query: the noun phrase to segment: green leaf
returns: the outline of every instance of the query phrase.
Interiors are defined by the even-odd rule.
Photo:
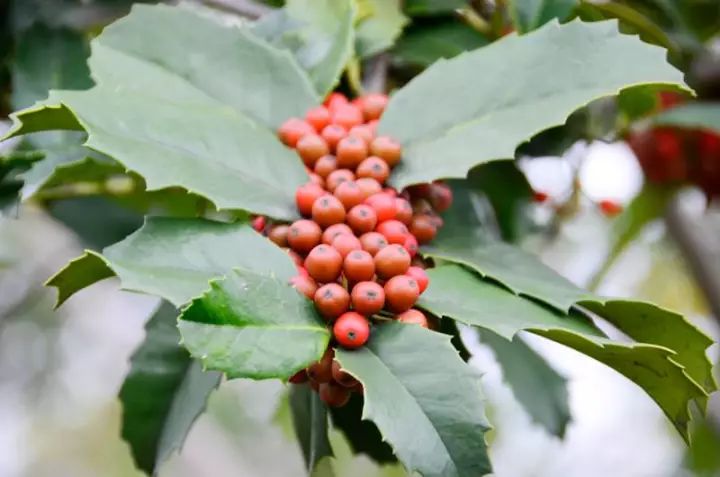
[[[559,374],[539,355],[517,335],[512,340],[508,340],[487,329],[482,329],[480,333],[482,342],[491,348],[502,371],[505,382],[510,386],[516,399],[520,402],[533,420],[542,426],[550,433],[562,438],[571,417],[568,400],[567,379]]]
[[[654,123],[658,125],[697,129],[703,129],[720,133],[720,106],[716,104],[698,102],[679,106],[672,108],[661,113],[654,118]]]
[[[234,267],[240,267],[270,276],[274,275],[286,281],[296,273],[294,265],[285,252],[257,233],[246,223],[227,224],[199,219],[184,219],[149,217],[140,229],[122,241],[105,249],[102,255],[89,251],[72,261],[48,281],[48,285],[58,287],[58,306],[76,292],[104,278],[116,275],[124,289],[161,296],[177,306],[184,304],[207,290],[209,280],[224,275]]]
[[[145,179],[149,190],[178,186],[208,198],[220,209],[245,209],[289,220],[296,216],[293,191],[308,179],[295,154],[276,139],[274,129],[288,117],[302,115],[319,100],[307,77],[289,54],[271,47],[245,29],[226,27],[180,8],[136,5],[130,15],[109,27],[94,41],[90,66],[97,86],[87,91],[53,91],[45,103],[13,115],[15,125],[9,136],[53,129],[85,130],[89,136],[86,145],[115,159]]]
[[[330,412],[333,428],[340,431],[348,442],[354,454],[365,454],[374,461],[380,464],[395,463],[397,459],[388,443],[384,441],[381,433],[373,422],[366,420],[362,420],[363,398],[360,394],[353,393],[349,401],[345,406],[338,408],[330,408]]]
[[[478,379],[467,364],[462,361],[450,343],[450,337],[415,326],[391,322],[375,328],[367,346],[354,351],[336,350],[336,358],[346,370],[363,383],[365,403],[362,417],[373,421],[393,448],[395,453],[409,472],[415,471],[426,477],[443,476],[480,476],[492,472],[484,438],[488,425],[484,415],[484,405]]]
[[[288,284],[286,277],[278,279],[272,272],[263,274],[244,269],[234,269],[223,278],[210,281],[210,290],[191,302],[181,315],[178,325],[185,347],[208,368],[225,372],[229,378],[243,377],[256,379],[277,378],[285,379],[321,358],[328,345],[329,333],[325,323],[318,314],[313,303]]]
[[[314,391],[307,385],[291,385],[289,392],[289,402],[295,434],[301,447],[309,475],[312,473],[322,458],[334,456],[328,437],[328,416],[327,409],[319,397],[318,393]]]
[[[381,52],[393,46],[396,40],[400,35],[404,26],[408,23],[408,19],[403,15],[400,4],[400,0],[365,0],[371,9],[370,15],[360,21],[356,28],[355,50],[357,55],[361,57],[367,57]]]
[[[131,358],[131,368],[119,393],[119,398],[123,406],[122,425],[122,438],[129,444],[136,465],[148,474],[155,475],[164,461],[175,451],[180,449],[195,420],[205,409],[208,397],[221,381],[221,374],[212,372],[204,372],[201,368],[178,343],[180,337],[176,327],[177,310],[171,305],[163,303],[146,325],[146,338]]]
[[[509,12],[514,25],[517,31],[521,33],[525,33],[533,30],[541,26],[554,19],[562,21],[569,17],[578,1],[576,0],[510,0],[509,5]]]
[[[253,32],[279,47],[291,51],[300,64],[307,70],[318,93],[323,97],[332,90],[338,82],[345,67],[352,57],[354,38],[353,24],[355,17],[354,1],[350,0],[288,0],[284,9],[263,16],[253,27]]]
[[[470,26],[457,20],[449,19],[427,24],[414,24],[408,27],[397,42],[393,51],[393,61],[402,64],[407,64],[425,67],[429,66],[436,61],[442,58],[452,58],[466,51],[472,50],[486,45],[490,42]]]
[[[406,0],[404,5],[406,13],[413,16],[421,16],[453,13],[456,9],[461,8],[466,6],[468,2],[465,0]]]
[[[543,130],[563,124],[572,112],[596,99],[616,94],[624,88],[649,83],[683,84],[682,73],[666,63],[664,50],[641,42],[638,38],[620,34],[615,21],[590,23],[574,21],[563,25],[553,22],[524,36],[509,35],[487,47],[433,65],[393,96],[379,125],[379,134],[389,135],[400,141],[404,147],[403,160],[393,174],[392,185],[398,188],[442,178],[464,177],[471,168],[480,163],[513,157],[518,146]]]
[[[418,302],[419,306],[439,316],[446,316],[470,325],[488,329],[510,340],[520,330],[529,331],[570,347],[609,366],[638,384],[655,400],[684,438],[688,437],[689,403],[695,400],[702,407],[705,402],[707,394],[678,361],[680,354],[663,346],[641,343],[618,343],[608,340],[585,318],[577,312],[568,315],[516,295],[479,277],[457,265],[447,265],[429,270],[430,285]],[[656,331],[648,331],[647,335],[655,335]]]

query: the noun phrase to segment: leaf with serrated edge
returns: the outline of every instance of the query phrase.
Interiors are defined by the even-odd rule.
[[[291,385],[289,392],[289,405],[292,415],[293,426],[304,457],[308,473],[310,475],[319,463],[321,459],[334,456],[328,437],[328,415],[327,408],[320,399],[318,393],[311,389],[307,383],[302,385]]]
[[[689,103],[691,104],[681,105],[662,112],[653,118],[653,122],[658,125],[695,129],[703,129],[720,133],[720,105],[709,103]]]
[[[391,47],[402,32],[403,27],[407,24],[408,20],[402,13],[399,0],[367,0],[371,11],[369,16],[361,20],[356,29],[356,39],[355,46],[357,55],[361,57],[367,57],[381,52]]]
[[[288,284],[286,279],[279,279],[273,275],[260,274],[246,269],[233,269],[223,278],[210,281],[210,290],[194,300],[182,311],[178,324],[184,346],[209,369],[223,371],[230,378],[243,377],[257,379],[276,378],[287,379],[299,370],[320,359],[327,347],[330,334],[324,322],[317,312],[313,303]]]
[[[450,337],[413,325],[390,322],[375,328],[367,346],[353,351],[337,349],[335,356],[343,368],[363,384],[365,403],[362,417],[374,422],[408,471],[416,471],[425,477],[477,477],[492,472],[484,437],[488,425],[484,415],[484,405],[478,379],[450,343]]]
[[[244,209],[284,219],[296,218],[293,191],[308,178],[297,156],[277,140],[274,130],[287,117],[302,115],[319,100],[308,79],[289,53],[275,49],[244,29],[225,27],[183,9],[160,5],[154,6],[136,5],[130,15],[109,27],[94,41],[90,65],[97,86],[87,91],[52,91],[46,103],[13,114],[15,125],[7,137],[41,130],[73,128],[85,130],[89,135],[86,146],[115,158],[128,169],[144,177],[149,190],[179,186],[209,199],[220,209]]]
[[[502,371],[505,382],[510,386],[516,398],[534,421],[542,426],[550,433],[559,437],[563,437],[571,416],[568,399],[567,379],[558,373],[536,352],[517,335],[512,340],[508,340],[487,329],[480,329],[481,342],[490,347]]]
[[[572,112],[598,98],[613,95],[630,86],[661,83],[683,86],[683,74],[665,61],[665,50],[642,42],[638,38],[618,33],[617,21],[586,23],[577,20],[561,25],[554,21],[531,33],[522,36],[510,35],[488,46],[449,60],[436,62],[393,96],[379,124],[378,133],[395,137],[403,146],[403,160],[393,173],[391,184],[399,189],[411,184],[443,178],[464,177],[473,166],[493,160],[512,158],[517,147],[541,131],[564,123]]]
[[[509,5],[509,13],[515,27],[519,32],[526,32],[531,31],[556,18],[562,21],[568,17],[572,12],[577,3],[577,0],[510,0]]]
[[[223,275],[236,266],[288,280],[296,273],[294,265],[286,253],[256,232],[246,223],[227,224],[200,219],[184,219],[149,217],[140,229],[125,239],[105,249],[101,255],[91,251],[72,261],[48,281],[48,285],[58,287],[58,306],[76,292],[102,279],[115,275],[119,278],[123,289],[156,295],[164,298],[179,307],[207,290],[209,280]]]
[[[164,302],[147,323],[145,339],[132,356],[130,370],[119,393],[119,398],[123,406],[122,423],[122,436],[130,447],[137,466],[149,474],[155,475],[164,461],[175,451],[180,449],[195,419],[204,411],[209,395],[219,384],[222,377],[219,373],[202,371],[201,367],[179,344],[180,337],[176,325],[177,309]]]
[[[568,315],[516,295],[479,277],[457,265],[445,265],[428,271],[430,284],[417,305],[439,316],[446,316],[469,325],[486,328],[510,340],[518,331],[526,330],[573,348],[609,366],[635,382],[655,400],[684,438],[687,438],[689,420],[688,405],[692,400],[704,405],[707,394],[692,378],[676,360],[679,354],[663,346],[642,343],[626,344],[609,341],[588,322],[576,313]]]

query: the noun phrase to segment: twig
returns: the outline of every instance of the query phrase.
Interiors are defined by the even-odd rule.
[[[390,58],[387,53],[382,53],[368,60],[365,64],[363,70],[363,77],[362,82],[364,93],[380,93],[385,92],[387,81],[388,71]]]
[[[203,3],[209,6],[240,15],[250,19],[256,19],[273,10],[271,8],[255,2],[251,0],[202,0]]]

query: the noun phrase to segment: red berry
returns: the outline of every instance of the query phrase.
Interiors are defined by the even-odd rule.
[[[308,174],[310,179],[310,183],[312,183],[324,188],[325,182],[323,178],[314,172],[308,171]]]
[[[356,173],[357,177],[368,177],[377,180],[379,184],[384,184],[390,174],[390,169],[386,162],[377,156],[370,156],[363,160],[357,167]]]
[[[369,253],[374,256],[382,249],[389,245],[386,238],[381,234],[377,232],[369,232],[360,236],[360,241],[363,249]]]
[[[290,281],[291,286],[304,295],[312,300],[317,289],[317,284],[311,277],[303,275],[298,275],[291,278]]]
[[[622,205],[615,201],[606,199],[599,202],[599,206],[603,214],[609,217],[613,217],[621,213],[623,209]]]
[[[360,347],[366,343],[369,337],[370,329],[368,320],[359,313],[350,311],[343,314],[337,318],[333,327],[333,334],[336,341],[342,346],[348,348],[356,348]]]
[[[289,225],[275,225],[270,229],[268,234],[268,238],[277,245],[281,247],[287,247],[288,245],[287,238],[289,230]]]
[[[323,283],[331,282],[337,279],[341,272],[343,259],[339,252],[332,247],[324,244],[320,244],[313,248],[305,259],[304,265],[310,276],[317,281]]]
[[[335,382],[328,382],[320,384],[318,392],[321,400],[330,407],[341,407],[347,404],[350,398],[350,389]]]
[[[313,203],[320,197],[327,194],[327,193],[320,185],[310,182],[299,187],[296,191],[295,197],[298,210],[302,215],[307,216],[311,214]]]
[[[344,222],[346,214],[345,208],[338,198],[330,195],[319,197],[313,204],[312,209],[312,219],[319,225],[325,229],[331,225]]]
[[[333,124],[331,124],[322,129],[321,134],[322,137],[326,142],[331,151],[335,151],[338,143],[348,135],[346,129],[341,126]]]
[[[387,105],[388,99],[387,95],[383,94],[368,94],[362,98],[362,110],[365,121],[369,121],[379,119]]]
[[[317,160],[321,157],[329,153],[329,148],[327,142],[320,136],[316,134],[307,134],[300,139],[297,143],[296,146],[298,153],[307,167],[312,168]]]
[[[347,181],[351,181],[355,180],[355,176],[353,172],[347,169],[337,169],[329,174],[326,180],[326,184],[328,191],[333,192],[338,187],[340,183]]]
[[[307,373],[305,369],[302,369],[289,378],[288,382],[295,384],[300,384],[305,382],[309,379]]]
[[[349,210],[355,206],[363,202],[364,198],[362,191],[355,181],[342,181],[335,189],[333,193],[340,201],[347,210]]]
[[[419,247],[418,241],[412,234],[408,233],[404,242],[402,245],[408,252],[412,259],[417,254]]]
[[[287,145],[291,147],[295,147],[300,138],[308,134],[314,134],[315,132],[314,128],[307,122],[297,118],[290,118],[282,124],[278,131],[278,134],[281,140]]]
[[[376,231],[382,234],[386,238],[389,243],[402,245],[404,244],[409,233],[408,228],[401,222],[397,220],[388,220],[377,225]]]
[[[341,105],[331,111],[331,122],[341,126],[348,130],[355,126],[359,125],[363,123],[363,117],[362,113],[358,107],[350,104],[346,105]]]
[[[326,106],[331,112],[341,106],[349,104],[347,97],[341,93],[336,92],[332,92],[326,99],[324,102],[324,106]]]
[[[372,155],[377,156],[384,160],[390,167],[394,167],[400,161],[401,155],[401,145],[387,136],[380,136],[375,138],[371,144],[370,149]]]
[[[325,180],[331,173],[337,169],[337,162],[335,156],[331,155],[325,155],[317,160],[314,167],[314,172],[319,176]]]
[[[374,134],[371,128],[363,124],[364,125],[359,125],[352,127],[348,133],[349,136],[357,137],[363,140],[368,146],[372,141],[374,137]]]
[[[288,243],[293,250],[301,254],[307,253],[314,247],[319,244],[322,232],[318,224],[310,220],[301,219],[291,224],[287,237]]]
[[[264,231],[266,224],[266,217],[261,215],[256,217],[252,220],[252,226],[254,230],[260,233]]]
[[[330,320],[335,318],[348,310],[350,303],[350,296],[345,288],[336,283],[328,283],[317,289],[314,295],[314,303],[319,313],[325,318]]]
[[[414,235],[418,242],[422,244],[429,242],[434,238],[437,232],[437,228],[430,216],[424,215],[418,215],[413,218],[409,229],[411,234]]]
[[[416,280],[410,276],[404,275],[397,275],[388,280],[384,287],[386,302],[389,309],[396,312],[402,312],[407,310],[413,306],[417,300],[420,294],[420,289]]]
[[[308,110],[305,117],[307,122],[313,126],[316,131],[322,131],[322,129],[330,123],[330,112],[326,107],[322,106],[318,106]]]
[[[307,374],[311,381],[318,383],[326,383],[332,381],[332,364],[334,357],[334,350],[331,348],[327,348],[321,359],[315,363],[311,364],[307,369]]]
[[[347,234],[341,234],[336,237],[332,242],[332,247],[336,249],[344,259],[349,253],[355,250],[362,250],[361,244],[358,238],[353,235]]]
[[[359,383],[353,376],[346,372],[342,370],[341,364],[337,361],[333,361],[332,368],[332,374],[334,381],[343,386],[347,388],[352,388]]]
[[[368,177],[358,178],[356,181],[357,185],[361,188],[364,198],[366,199],[369,197],[382,191],[382,187],[380,183],[376,179]]]
[[[342,234],[353,235],[353,233],[349,226],[343,223],[340,223],[329,226],[322,234],[322,242],[326,244],[331,245],[333,241],[337,236]]]
[[[370,253],[364,250],[354,250],[345,256],[343,264],[343,272],[348,281],[356,283],[363,281],[368,281],[372,279],[375,273],[375,267],[373,257]]]
[[[395,218],[396,210],[394,198],[381,192],[368,197],[364,202],[375,210],[377,217],[378,223],[393,219]]]
[[[374,257],[376,274],[383,279],[388,279],[398,275],[404,274],[410,266],[411,258],[409,254],[405,248],[399,245],[388,245],[377,252]]]
[[[434,209],[437,213],[441,213],[447,210],[452,204],[453,196],[451,188],[443,183],[437,182],[432,184],[431,188],[430,201]]]
[[[416,266],[412,266],[408,268],[405,274],[415,279],[418,284],[421,294],[425,291],[429,283],[429,278],[425,270]]]
[[[356,234],[362,234],[374,230],[377,224],[377,214],[373,208],[364,204],[360,204],[355,206],[347,213],[346,220],[349,225]]]
[[[395,203],[396,211],[395,218],[406,225],[410,225],[412,219],[413,211],[412,207],[408,201],[402,198],[395,198]]]
[[[339,141],[336,148],[336,155],[338,167],[352,169],[357,168],[360,163],[367,158],[368,152],[367,146],[364,140],[355,136],[347,136]]]
[[[533,201],[537,203],[543,203],[548,200],[549,196],[546,192],[540,191],[533,191]]]
[[[370,281],[363,281],[356,284],[352,289],[351,298],[353,309],[357,312],[368,316],[379,312],[383,307],[385,303],[385,293],[383,287],[376,282]]]
[[[410,324],[416,324],[428,329],[428,322],[427,318],[421,311],[414,309],[410,309],[397,315],[397,320],[403,323]]]

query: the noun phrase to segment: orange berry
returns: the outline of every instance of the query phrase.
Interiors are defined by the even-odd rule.
[[[326,126],[330,123],[330,112],[326,107],[322,106],[318,106],[308,110],[305,117],[306,121],[313,126],[316,131],[320,132]]]
[[[325,100],[323,104],[328,108],[328,110],[332,111],[336,109],[341,106],[344,106],[349,104],[347,97],[341,93],[337,92],[331,92]]]
[[[397,315],[397,321],[408,324],[415,324],[419,325],[424,328],[429,328],[427,317],[420,311],[416,309],[410,309]]]
[[[341,126],[333,124],[330,124],[324,128],[321,132],[321,136],[326,142],[331,151],[335,151],[338,143],[341,140],[347,136],[347,130]]]
[[[317,160],[321,157],[329,153],[329,148],[325,140],[320,136],[316,134],[307,134],[298,141],[296,147],[299,154],[306,166],[312,168]]]
[[[314,303],[319,313],[325,318],[329,320],[333,319],[337,317],[348,310],[350,303],[350,295],[343,287],[336,283],[328,283],[317,289],[314,295]]]
[[[337,169],[337,162],[335,156],[331,155],[326,155],[321,157],[315,162],[314,169],[315,174],[319,176],[325,180],[329,175],[331,173]]]
[[[382,249],[389,245],[386,238],[381,234],[377,232],[369,232],[360,236],[360,241],[363,249],[369,253],[374,256]]]
[[[313,203],[320,197],[328,193],[320,186],[314,183],[307,183],[297,189],[295,195],[296,203],[298,210],[302,215],[307,216],[311,214]]]
[[[369,156],[357,166],[356,175],[361,178],[366,177],[373,178],[380,184],[384,184],[388,178],[390,173],[390,168],[384,160],[376,156]]]
[[[380,233],[392,244],[398,244],[403,245],[405,242],[409,232],[405,224],[397,220],[388,220],[377,225],[376,231]]]
[[[378,223],[393,219],[395,218],[396,210],[394,198],[381,192],[368,197],[364,202],[375,210],[377,217]]]
[[[312,220],[325,229],[331,225],[344,222],[346,214],[345,208],[338,198],[331,195],[326,195],[319,198],[313,203],[312,210]]]
[[[333,193],[335,197],[337,197],[346,209],[349,210],[355,206],[362,203],[364,199],[363,193],[359,186],[353,181],[343,181],[335,189]]]
[[[371,154],[379,157],[386,161],[390,167],[394,167],[401,160],[401,145],[387,136],[377,136],[372,142],[370,148]]]
[[[376,180],[368,177],[358,178],[356,182],[363,192],[364,197],[367,198],[382,191],[382,187],[380,183]]]
[[[350,209],[346,217],[347,223],[356,234],[362,234],[374,230],[377,224],[377,214],[373,208],[365,204],[359,204]]]
[[[359,108],[354,105],[348,104],[346,105],[341,105],[332,110],[331,111],[331,122],[341,126],[348,130],[355,126],[359,125],[363,123],[363,115]]]
[[[374,261],[372,255],[368,252],[364,250],[354,250],[345,256],[343,264],[343,273],[348,280],[355,283],[363,281],[368,281],[372,279],[375,273]]]
[[[436,182],[431,185],[430,201],[434,209],[437,213],[441,213],[447,210],[452,205],[453,195],[452,190],[445,183]]]
[[[338,223],[332,225],[326,229],[322,234],[322,242],[328,245],[331,245],[333,240],[338,236],[344,234],[349,235],[353,235],[353,232],[349,226],[344,223]]]
[[[382,286],[376,282],[372,281],[363,281],[356,284],[352,289],[351,298],[353,309],[357,312],[367,316],[377,313],[384,307],[386,298],[384,290]]]
[[[287,237],[288,243],[293,250],[301,254],[307,253],[317,245],[319,244],[322,232],[318,224],[310,220],[301,219],[291,224]]]
[[[375,254],[374,258],[376,274],[382,279],[388,279],[398,275],[404,274],[409,268],[411,261],[411,257],[405,248],[396,244],[392,244],[382,248]]]
[[[415,215],[413,218],[409,228],[410,232],[417,240],[421,244],[429,242],[434,238],[437,232],[437,228],[432,218],[427,215]]]
[[[339,184],[345,181],[351,181],[355,180],[355,176],[353,172],[348,169],[337,169],[329,174],[326,180],[326,187],[330,192],[334,192]]]
[[[268,235],[268,237],[272,242],[281,247],[287,247],[288,245],[287,238],[289,230],[289,226],[284,224],[280,225],[276,225],[270,228]]]
[[[336,237],[332,242],[332,247],[336,249],[344,259],[350,252],[357,250],[362,250],[362,246],[358,238],[353,235],[345,234],[341,234]]]
[[[278,131],[278,134],[283,143],[291,147],[295,147],[300,138],[308,134],[314,134],[315,132],[314,128],[309,123],[298,118],[290,118],[281,125]]]
[[[290,281],[291,286],[304,295],[310,299],[313,299],[315,293],[318,287],[315,281],[311,277],[303,275],[298,275],[291,278]]]
[[[333,334],[335,339],[341,346],[352,349],[360,347],[366,343],[369,337],[370,331],[369,321],[359,313],[350,311],[343,314],[336,320],[333,329]]]
[[[417,266],[412,266],[408,268],[405,274],[415,279],[418,284],[421,294],[426,290],[429,283],[429,278],[427,274],[424,269]]]
[[[406,225],[410,225],[411,221],[412,221],[413,211],[412,207],[408,201],[402,198],[395,198],[395,202],[396,210],[395,219],[405,224]]]
[[[363,139],[353,136],[347,136],[339,141],[336,147],[336,155],[338,167],[343,168],[354,169],[368,156],[368,149],[366,144]]]
[[[356,126],[351,128],[348,134],[350,136],[357,137],[361,139],[369,146],[374,138],[374,134],[371,128],[364,124]]]
[[[339,252],[332,247],[321,243],[312,249],[305,260],[304,265],[310,276],[318,282],[323,283],[331,282],[337,279],[340,274],[342,267],[342,257]]]
[[[417,300],[420,294],[420,289],[418,284],[413,277],[405,275],[397,275],[388,280],[384,287],[386,302],[389,309],[396,312],[402,312],[411,308]]]
[[[412,234],[408,233],[402,245],[407,250],[411,257],[415,257],[418,251],[419,247],[418,241]]]
[[[388,97],[384,94],[368,94],[362,98],[362,110],[364,118],[367,121],[376,120],[380,118],[388,102]]]

